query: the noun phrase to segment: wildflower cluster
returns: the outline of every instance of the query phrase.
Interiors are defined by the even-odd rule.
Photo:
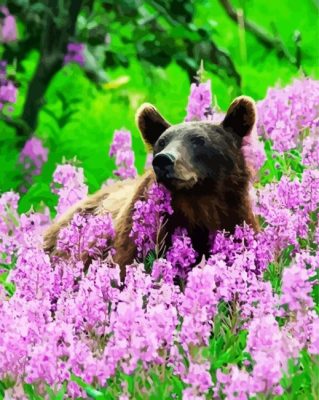
[[[57,214],[60,215],[66,211],[69,207],[73,205],[78,201],[86,197],[88,192],[88,188],[84,181],[84,173],[82,168],[73,166],[73,165],[66,163],[57,167],[54,173],[53,178],[53,192],[57,194],[59,198],[58,204],[56,208]]]
[[[195,263],[197,254],[195,250],[193,249],[190,237],[188,236],[185,228],[177,228],[172,237],[172,245],[170,249],[168,249],[166,256],[167,260],[173,265],[174,276],[178,276],[185,279],[189,271],[189,267]]]
[[[12,81],[7,78],[6,69],[7,63],[4,61],[0,61],[0,111],[2,111],[5,105],[8,104],[10,105],[15,103],[17,98],[17,89]]]
[[[137,172],[134,163],[134,153],[132,150],[132,144],[131,133],[126,130],[116,130],[113,137],[113,141],[110,148],[109,157],[115,157],[115,161],[117,168],[113,173],[121,179],[125,179],[132,178],[136,177]]]
[[[283,152],[302,144],[304,137],[309,135],[311,141],[317,141],[315,137],[318,133],[319,91],[319,82],[311,79],[303,79],[299,80],[295,80],[293,84],[283,89],[277,88],[269,88],[266,98],[258,104],[259,117],[258,128],[259,134],[265,138],[272,140],[274,150]]]
[[[109,214],[98,216],[75,214],[69,225],[61,229],[57,243],[57,250],[65,254],[75,261],[79,261],[84,259],[85,255],[89,257],[98,257],[102,258],[104,252],[110,250],[110,245],[109,240],[113,239],[115,234],[113,226],[113,222]]]
[[[247,369],[240,370],[237,366],[229,368],[228,374],[217,371],[218,381],[216,392],[221,391],[226,394],[228,399],[236,399],[238,394],[245,400],[258,394],[273,395],[283,394],[283,388],[280,384],[282,377],[289,374],[288,365],[290,359],[297,361],[300,351],[308,347],[310,352],[317,355],[319,350],[316,335],[312,335],[318,323],[318,316],[313,310],[314,304],[311,294],[315,282],[310,280],[319,266],[318,255],[312,257],[307,250],[298,254],[290,267],[284,270],[282,278],[283,279],[282,292],[281,296],[275,296],[269,292],[267,298],[262,301],[270,306],[254,316],[247,325],[248,334],[247,343],[247,350],[252,358],[246,362]],[[280,326],[276,317],[284,318],[285,324]]]
[[[154,184],[147,193],[147,200],[139,200],[135,203],[133,216],[132,218],[133,222],[130,235],[134,240],[137,247],[138,257],[144,259],[150,251],[155,251],[158,255],[161,251],[161,232],[165,222],[165,216],[173,213],[170,203],[171,198],[169,191],[162,186]]]
[[[15,255],[19,245],[18,222],[19,218],[17,210],[18,207],[19,195],[13,192],[7,192],[2,194],[0,198],[0,230],[1,234],[0,239],[0,262],[3,267],[8,266],[11,264]]]
[[[187,115],[185,119],[186,121],[201,120],[207,120],[212,118],[213,112],[211,104],[212,103],[211,83],[209,79],[206,83],[195,83],[191,84],[191,92],[189,98],[187,109]]]
[[[24,170],[24,174],[25,186],[22,187],[21,191],[26,192],[26,186],[31,185],[33,176],[39,175],[41,171],[43,164],[47,161],[48,157],[48,149],[44,147],[41,140],[35,137],[27,140],[20,154],[19,160],[22,165]]]
[[[7,7],[1,5],[0,10],[0,43],[8,43],[17,40],[17,29],[15,17],[11,15]]]
[[[260,216],[261,230],[255,234],[249,226],[237,227],[232,236],[226,232],[212,232],[210,256],[191,268],[197,256],[186,230],[179,228],[173,233],[171,248],[162,248],[162,228],[168,215],[172,213],[169,193],[163,187],[155,185],[135,204],[131,236],[138,248],[138,261],[128,266],[124,282],[120,282],[120,271],[112,257],[113,223],[108,214],[98,216],[75,214],[71,222],[60,231],[57,243],[57,251],[51,259],[42,249],[42,232],[50,222],[47,213],[32,213],[19,215],[17,211],[19,196],[11,191],[0,196],[0,266],[0,367],[0,389],[7,398],[25,398],[27,392],[45,398],[133,398],[137,392],[144,398],[173,397],[187,399],[229,399],[270,398],[294,391],[295,398],[311,398],[311,372],[305,379],[305,373],[317,365],[319,359],[318,302],[314,294],[318,289],[318,227],[319,179],[314,141],[312,146],[305,146],[299,162],[290,166],[299,172],[274,178],[263,186],[259,181],[253,189],[256,214]],[[59,197],[57,209],[58,215],[87,194],[82,169],[66,164],[57,168],[54,174],[54,190]],[[286,89],[273,91],[258,107],[261,120],[259,131],[265,132],[270,125],[270,110],[276,110],[276,119],[285,118],[288,106],[298,110],[295,100],[277,108],[279,99],[304,88],[303,100],[317,97],[316,83],[302,79]],[[305,117],[297,134],[292,128],[288,142],[272,137],[274,147],[283,149],[283,143],[290,143],[297,152],[301,142],[311,140],[319,113],[313,113]],[[113,156],[130,142],[130,135],[120,130],[115,136],[109,155]],[[151,271],[145,261],[150,252],[153,257]],[[176,278],[183,281],[183,285],[176,285]],[[299,106],[306,113],[306,104]]]

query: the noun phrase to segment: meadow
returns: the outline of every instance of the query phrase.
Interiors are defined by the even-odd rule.
[[[4,41],[4,23],[0,14],[0,57],[5,61],[0,66],[0,399],[182,399],[186,400],[213,399],[319,399],[319,287],[318,283],[319,201],[319,108],[318,47],[314,39],[318,30],[316,2],[281,2],[280,7],[263,0],[233,2],[251,19],[279,37],[287,51],[295,57],[294,62],[261,44],[255,36],[230,20],[219,2],[184,2],[185,9],[167,10],[150,1],[131,9],[129,2],[96,2],[93,15],[79,14],[77,24],[78,40],[92,50],[92,43],[84,33],[99,26],[101,14],[108,22],[107,57],[114,56],[113,63],[88,72],[81,46],[67,60],[51,80],[40,108],[36,128],[23,142],[12,122],[22,115],[29,87],[42,51],[33,43],[23,57],[10,58],[17,44],[27,38],[29,23],[19,12],[22,2],[8,1],[3,16],[16,15],[16,33]],[[249,226],[238,226],[234,234],[214,232],[209,258],[192,268],[196,254],[186,230],[175,231],[172,247],[158,255],[158,229],[171,213],[170,194],[164,187],[155,185],[134,211],[135,223],[132,237],[139,250],[136,262],[128,267],[124,283],[120,281],[120,269],[112,260],[113,220],[108,214],[99,217],[75,215],[70,224],[61,231],[57,247],[69,256],[51,259],[43,250],[43,233],[49,224],[77,201],[113,181],[135,177],[149,167],[150,160],[134,121],[135,110],[145,101],[153,103],[173,123],[191,119],[209,119],[217,124],[233,98],[242,93],[252,96],[257,101],[258,123],[243,148],[246,161],[254,170],[250,192],[262,231],[254,233]],[[156,10],[161,24],[177,44],[173,54],[141,54],[146,42],[138,30],[150,21]],[[201,66],[194,54],[175,53],[189,42],[199,50],[207,35],[229,53],[241,80],[227,74],[225,64],[212,64],[208,56]],[[199,71],[194,83],[190,84],[189,67]],[[87,269],[83,262],[84,252],[94,259]],[[155,34],[163,50],[163,29]],[[144,23],[135,25],[136,9]],[[165,57],[170,57],[166,65],[159,65]],[[43,10],[34,6],[33,16]]]

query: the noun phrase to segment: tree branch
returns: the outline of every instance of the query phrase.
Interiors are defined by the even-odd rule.
[[[217,66],[222,66],[225,70],[229,76],[234,78],[238,87],[241,87],[241,77],[236,68],[234,63],[232,59],[227,52],[218,47],[215,42],[211,42],[210,60]]]
[[[246,30],[253,34],[260,43],[269,49],[273,49],[277,52],[278,56],[286,58],[291,64],[296,65],[296,59],[291,55],[286,47],[279,37],[274,37],[270,35],[267,31],[253,22],[245,18],[243,14],[243,20]],[[231,4],[230,0],[219,0],[220,3],[225,10],[228,15],[234,22],[238,23],[238,14],[235,8]]]
[[[1,121],[5,122],[8,126],[12,126],[11,127],[21,131],[26,135],[30,134],[31,133],[31,129],[30,128],[25,122],[25,121],[20,118],[13,118],[2,113],[0,113],[0,121]]]
[[[193,81],[196,74],[198,66],[202,60],[205,60],[207,69],[212,71],[212,63],[215,67],[213,72],[223,78],[225,77],[225,71],[227,75],[235,80],[236,84],[240,89],[241,85],[241,78],[231,57],[226,51],[217,46],[217,45],[210,37],[209,33],[202,28],[199,33],[200,37],[199,41],[195,42],[188,39],[184,40],[183,46],[187,53],[187,57],[177,60],[177,62],[182,68],[186,70],[191,81]],[[196,63],[196,68],[186,62],[187,58],[195,59]]]

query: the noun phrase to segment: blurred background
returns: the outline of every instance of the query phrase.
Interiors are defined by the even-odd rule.
[[[43,201],[53,208],[56,200],[50,189],[53,172],[59,163],[69,161],[84,168],[84,173],[90,192],[97,190],[106,179],[112,176],[114,162],[108,154],[114,131],[123,128],[131,130],[137,170],[142,173],[145,164],[146,152],[134,121],[135,110],[145,101],[153,103],[170,122],[177,123],[185,119],[187,102],[191,83],[195,81],[202,60],[205,71],[204,77],[211,80],[215,107],[224,111],[236,95],[245,94],[259,100],[265,96],[269,87],[289,84],[295,77],[308,76],[318,78],[319,45],[319,0],[144,0],[37,0],[0,0],[0,193],[13,189],[22,193],[20,211],[27,211],[33,203],[36,207]],[[33,137],[41,139],[33,145],[38,146],[39,168],[31,179],[26,179],[25,165],[19,161],[23,147]]]

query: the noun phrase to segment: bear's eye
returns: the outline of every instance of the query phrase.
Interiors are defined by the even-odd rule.
[[[164,140],[163,138],[158,141],[158,145],[161,149],[162,148],[164,147],[166,142],[165,139]]]
[[[200,136],[195,136],[191,138],[191,143],[195,146],[201,146],[205,144],[205,138]]]

